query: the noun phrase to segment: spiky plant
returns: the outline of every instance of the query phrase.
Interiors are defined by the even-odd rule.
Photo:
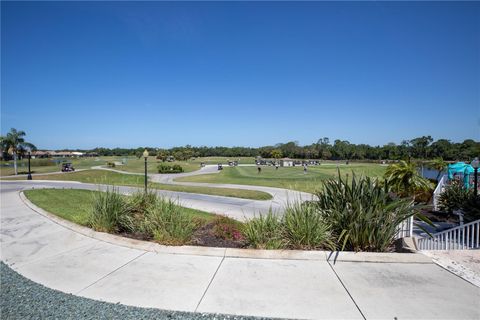
[[[358,178],[353,174],[350,182],[338,175],[338,179],[332,179],[325,181],[322,189],[316,193],[318,200],[316,204],[326,222],[331,228],[333,233],[336,237],[338,248],[359,251],[387,251],[395,239],[400,224],[408,218],[418,213],[413,200],[408,198],[392,198],[385,186],[381,186],[378,181],[368,177],[362,176]],[[422,215],[421,219],[425,220]]]

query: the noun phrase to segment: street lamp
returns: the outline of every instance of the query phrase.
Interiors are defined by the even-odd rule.
[[[478,174],[479,160],[477,156],[471,163],[471,164],[474,169],[474,195],[477,196],[478,192]]]
[[[28,154],[28,171],[27,180],[32,180],[31,169],[31,151],[29,151]]]
[[[146,148],[143,153],[143,156],[145,160],[145,194],[147,191],[147,161],[149,154],[148,150]]]

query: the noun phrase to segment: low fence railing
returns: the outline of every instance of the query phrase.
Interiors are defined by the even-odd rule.
[[[448,177],[445,173],[440,179],[434,191],[433,196],[433,200],[434,210],[437,211],[439,210],[439,199],[441,194],[444,190],[448,179]]]
[[[396,239],[398,239],[406,237],[412,237],[413,233],[413,215],[398,225]]]
[[[433,234],[432,237],[428,236],[417,239],[417,245],[419,250],[455,250],[476,249],[480,248],[480,219],[448,230]]]

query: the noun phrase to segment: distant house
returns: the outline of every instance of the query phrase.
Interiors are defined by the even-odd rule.
[[[295,166],[294,165],[294,161],[292,159],[288,158],[284,158],[280,160],[280,166],[285,167]]]
[[[31,155],[33,159],[38,158],[46,158],[50,157],[50,152],[48,151],[44,151],[39,150],[31,152]]]

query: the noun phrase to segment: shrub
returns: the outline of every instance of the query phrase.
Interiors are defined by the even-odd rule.
[[[159,164],[157,168],[158,168],[158,173],[180,173],[184,172],[184,171],[183,167],[177,164],[172,165],[166,164]]]
[[[318,210],[313,204],[297,202],[296,203],[287,205],[283,219],[285,237],[288,242],[290,247],[297,249],[312,249],[325,248],[334,249],[335,245],[332,240],[329,226],[325,222]]]
[[[472,191],[472,193],[468,198],[462,205],[462,209],[464,213],[465,220],[468,222],[474,221],[480,219],[480,196],[475,196]]]
[[[318,199],[317,206],[326,222],[331,226],[333,232],[337,239],[338,248],[359,251],[386,251],[395,239],[399,224],[416,213],[416,209],[413,205],[413,200],[392,198],[385,188],[381,187],[376,181],[368,177],[357,178],[354,174],[350,183],[339,176],[336,180],[332,179],[324,182],[323,189],[316,194]],[[417,214],[423,220],[429,222],[426,218]]]
[[[451,184],[447,186],[439,198],[439,204],[440,210],[450,213],[454,211],[459,210],[463,211],[466,222],[480,219],[480,197],[474,195],[474,188],[466,189],[461,182],[454,180]]]
[[[431,193],[433,191],[434,185],[428,180],[422,177],[419,173],[415,163],[402,160],[397,163],[388,166],[385,173],[385,179],[389,187],[393,192],[397,193],[400,197],[412,196],[414,199],[420,196],[425,192]]]
[[[257,217],[247,221],[244,227],[243,233],[249,246],[260,249],[279,249],[285,247],[286,243],[283,237],[283,227],[280,219],[271,210],[265,215],[261,214]]]
[[[129,205],[115,187],[111,188],[113,189],[107,188],[106,192],[98,192],[94,194],[93,203],[88,222],[89,226],[98,231],[107,232],[118,232],[123,231],[122,226],[130,212]]]
[[[144,219],[142,226],[142,231],[152,235],[155,240],[165,244],[178,245],[182,245],[190,241],[191,237],[196,226],[191,217],[182,211],[180,206],[174,200],[163,198],[159,198],[151,205],[146,207]]]
[[[220,216],[215,219],[214,224],[214,235],[219,238],[226,240],[232,240],[236,241],[245,239],[241,231],[241,223],[225,216]]]
[[[158,198],[156,193],[153,191],[149,191],[145,192],[141,191],[137,191],[130,196],[127,201],[129,208],[129,213],[123,217],[123,218],[120,222],[123,230],[133,233],[141,233],[148,238],[152,238],[152,234],[146,234],[144,229],[143,224],[145,217],[145,212],[147,208],[155,204]]]
[[[446,186],[445,190],[440,194],[439,200],[439,204],[440,210],[445,211],[451,213],[456,210],[462,209],[463,204],[473,195],[473,189],[467,189],[463,186],[461,182],[454,180],[450,185]]]
[[[114,162],[107,162],[107,166],[112,168],[116,168],[114,167],[116,166]]]

